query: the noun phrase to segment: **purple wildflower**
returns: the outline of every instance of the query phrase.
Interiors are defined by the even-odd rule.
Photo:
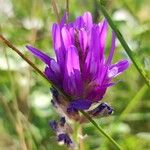
[[[88,112],[89,114],[95,117],[95,116],[99,116],[99,115],[103,116],[107,116],[111,114],[112,114],[113,110],[109,105],[105,103],[101,103],[99,106],[92,110]]]
[[[51,128],[55,131],[57,130],[58,124],[55,120],[51,121],[50,120],[49,124]]]
[[[62,143],[68,146],[74,146],[72,145],[73,143],[71,139],[71,135],[70,134],[72,133],[72,129],[71,128],[66,122],[65,117],[61,117],[60,121],[57,121],[53,120],[49,122],[49,124],[51,128],[55,133],[57,137],[57,141],[60,142],[64,142]]]
[[[59,142],[63,141],[64,143],[64,144],[68,145],[72,144],[72,141],[68,135],[63,133],[64,134],[59,134],[58,136],[58,140]]]
[[[111,80],[120,74],[128,68],[129,64],[127,60],[122,60],[112,65],[112,60],[115,48],[115,34],[116,33],[112,32],[112,39],[110,51],[108,58],[104,54],[106,46],[106,41],[108,26],[106,19],[98,24],[93,23],[92,17],[90,12],[85,12],[83,16],[78,17],[75,21],[70,23],[66,23],[66,14],[63,18],[61,22],[57,24],[53,24],[52,31],[52,36],[53,42],[56,58],[56,60],[52,58],[46,54],[37,49],[27,45],[28,50],[41,60],[46,64],[45,73],[46,77],[50,80],[52,80],[55,84],[61,88],[72,98],[72,102],[64,102],[60,97],[59,101],[62,106],[62,109],[66,109],[65,112],[75,111],[76,112],[79,110],[88,110],[92,104],[98,103],[103,97],[108,87],[113,86],[115,83]],[[103,110],[102,105],[94,111],[89,113],[97,114]],[[59,97],[59,93],[53,89],[53,93],[55,100]],[[111,108],[109,113],[112,112]],[[105,109],[107,108],[105,104]],[[58,105],[58,99],[57,102]]]

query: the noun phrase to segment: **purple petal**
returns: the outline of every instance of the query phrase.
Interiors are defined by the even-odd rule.
[[[72,43],[71,42],[71,36],[67,28],[65,27],[63,27],[61,31],[62,37],[63,42],[66,50],[69,48],[67,47],[70,47]]]
[[[65,125],[66,121],[65,117],[61,117],[60,121],[60,125],[63,126]]]
[[[111,66],[108,71],[108,77],[110,78],[114,77],[118,75],[124,71],[129,67],[129,63],[128,60],[122,60],[117,63],[112,65]]]
[[[119,82],[110,82],[112,83],[108,83],[103,85],[99,87],[99,91],[101,89],[109,88],[107,87],[113,86]]]
[[[75,41],[75,32],[76,32],[74,28],[72,26],[70,29],[69,27],[69,32],[71,37],[71,41]]]
[[[74,25],[75,25],[75,28],[80,29],[80,28],[84,28],[85,26],[85,24],[83,18],[80,16],[81,17],[77,17],[77,18]]]
[[[72,140],[70,138],[68,134],[64,133],[60,134],[58,134],[58,142],[63,141],[64,143],[64,144],[68,145],[72,144]]]
[[[60,87],[61,87],[62,82],[62,78],[61,74],[59,74],[53,71],[51,67],[49,66],[48,65],[45,69],[44,73],[48,79],[52,81]]]
[[[87,46],[88,42],[88,38],[87,33],[84,29],[82,30],[80,30],[79,33],[79,38],[80,46],[82,50],[83,53],[85,53]]]
[[[83,18],[84,21],[86,25],[89,30],[92,28],[93,23],[92,16],[90,12],[85,12],[82,18]]]
[[[90,91],[89,92],[86,97],[88,99],[92,101],[92,102],[96,102],[101,100],[103,97],[105,93],[107,88],[102,89],[96,88]]]
[[[81,76],[80,69],[79,58],[77,49],[73,46],[71,46],[67,51],[66,55],[65,70],[63,85],[64,88],[66,92],[69,92],[73,94],[74,93],[76,95],[80,95],[83,89],[81,88],[83,88]]]
[[[115,41],[116,35],[115,37],[115,32],[112,32],[112,40],[111,47],[108,59],[106,64],[109,65],[110,65],[112,60],[115,48]]]
[[[95,26],[93,26],[91,34],[91,40],[90,47],[90,51],[92,51],[93,55],[92,54],[92,58],[93,56],[96,61],[101,59],[101,55],[100,57],[101,54],[104,55],[102,54],[104,53],[100,53],[101,49],[100,45],[101,47],[100,42],[101,36],[100,35],[99,28],[96,24]]]
[[[65,54],[65,50],[63,46],[60,33],[60,29],[59,25],[55,24],[53,24],[52,32],[53,42],[55,52],[58,64],[60,65],[60,69],[64,70],[62,69],[63,67],[61,66],[64,66],[64,60],[65,62],[64,58]]]
[[[103,55],[106,43],[106,39],[107,35],[108,25],[107,20],[104,20],[100,31],[100,56],[102,57]],[[101,59],[101,58],[100,58],[100,59]]]
[[[85,60],[84,69],[85,74],[88,74],[89,72],[90,65],[92,52],[88,50],[88,52]]]
[[[92,80],[96,80],[98,77],[100,80],[100,76],[97,75],[99,75],[99,71],[101,66],[101,63],[99,59],[95,60],[96,59],[92,59],[90,63],[90,66],[89,71],[90,75],[89,75],[91,79]],[[98,84],[100,84],[99,81]],[[102,71],[102,73],[103,73],[103,72]]]
[[[95,26],[92,27],[91,32],[91,38],[90,36],[91,40],[89,42],[89,47],[86,59],[85,58],[85,62],[84,69],[86,74],[89,74],[90,73],[92,77],[94,75],[95,77],[95,75],[98,70],[100,62],[100,52],[99,54],[100,49],[99,34],[99,27],[95,25]]]
[[[52,31],[52,37],[53,41],[54,49],[57,50],[60,48],[61,48],[61,42],[60,29],[59,25],[55,24],[53,24]]]
[[[68,13],[66,11],[65,13],[61,20],[60,25],[62,28],[65,24],[66,20],[68,16]]]
[[[60,74],[60,68],[58,64],[55,60],[51,60],[50,65],[50,66],[52,70],[53,71],[57,74]]]
[[[108,78],[112,78],[116,76],[118,73],[118,67],[113,67],[112,69],[108,70]]]
[[[87,92],[86,99],[88,99],[92,101],[98,101],[102,99],[105,93],[107,88],[116,84],[117,83],[107,83],[101,86],[98,86],[94,85],[89,88]]]
[[[51,128],[55,131],[57,130],[58,126],[57,122],[54,120],[50,121],[49,120],[49,124]]]
[[[46,54],[35,48],[30,46],[26,46],[27,49],[31,52],[32,52],[32,54],[42,60],[45,64],[49,65],[52,59],[51,57],[50,57]]]
[[[70,109],[71,108],[79,110],[85,110],[89,109],[92,103],[91,101],[83,99],[76,99],[78,100],[73,100],[75,101],[71,102],[68,108]]]
[[[69,48],[68,49],[66,56],[66,61],[65,65],[66,63],[67,72],[69,76],[73,73],[74,73],[74,70],[80,70],[79,57],[78,52],[76,48],[77,47],[72,46]]]
[[[48,65],[45,69],[44,73],[49,80],[55,81],[56,79],[55,74],[49,66]]]
[[[99,73],[96,80],[99,84],[100,85],[102,85],[105,80],[105,79],[107,75],[108,67],[104,65],[103,64],[99,70]]]

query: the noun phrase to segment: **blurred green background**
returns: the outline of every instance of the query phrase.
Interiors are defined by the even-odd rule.
[[[49,128],[48,121],[59,117],[54,108],[50,105],[51,96],[49,88],[49,84],[44,81],[26,62],[15,53],[0,42],[0,127],[0,150],[62,150],[67,148],[57,144],[53,131]],[[105,118],[99,118],[96,120],[105,130],[109,134],[126,150],[150,150],[150,91],[135,68],[132,63],[129,69],[115,80],[123,80],[120,83],[108,90],[106,95],[103,101],[107,101],[115,110],[112,116]],[[30,44],[44,51],[54,57],[51,34],[51,27],[54,22],[56,22],[56,17],[53,11],[50,0],[0,0],[0,32],[8,39],[42,70],[44,70],[44,64],[35,58],[26,50],[25,45]],[[139,58],[147,74],[150,75],[150,6],[150,0],[106,0],[105,5],[109,13],[117,25],[132,50]],[[91,123],[83,125],[83,135],[87,134],[86,138],[83,141],[80,150],[113,150],[114,148],[105,137],[99,135],[96,129],[90,124]],[[69,0],[70,12],[70,20],[74,20],[77,16],[81,15],[86,11],[92,12],[95,22],[99,22],[103,17],[98,6],[98,1],[94,0]],[[114,58],[114,62],[122,58],[128,58],[128,57],[118,40]],[[61,18],[66,10],[66,0],[57,0],[57,4]],[[109,45],[108,44],[106,54],[108,53]],[[108,37],[108,42],[109,44],[109,36]]]

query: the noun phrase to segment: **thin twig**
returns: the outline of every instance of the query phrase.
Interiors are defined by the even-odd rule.
[[[54,12],[55,13],[57,18],[57,22],[60,22],[60,19],[57,7],[55,0],[51,0],[52,5]]]
[[[66,6],[67,18],[67,23],[69,20],[69,0],[66,0]]]

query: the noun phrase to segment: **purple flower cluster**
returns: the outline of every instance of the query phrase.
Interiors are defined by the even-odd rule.
[[[65,117],[61,117],[60,121],[58,122],[57,122],[54,120],[49,122],[49,124],[52,129],[56,134],[57,136],[57,141],[59,142],[63,142],[63,144],[65,144],[69,146],[74,143],[72,141],[71,139],[69,133],[70,135],[70,131],[69,131],[70,129],[66,122]]]
[[[108,24],[106,20],[104,20],[98,24],[93,23],[92,17],[90,12],[86,12],[81,16],[77,17],[74,22],[66,23],[66,15],[62,18],[61,22],[57,24],[53,24],[52,31],[52,36],[53,42],[56,58],[56,60],[52,58],[46,54],[37,49],[27,45],[28,50],[41,60],[46,64],[45,73],[46,77],[54,82],[58,86],[64,90],[70,96],[72,100],[67,106],[68,111],[75,110],[88,110],[92,104],[98,103],[103,97],[108,87],[109,87],[115,84],[112,79],[120,74],[128,68],[129,64],[127,60],[122,60],[112,65],[112,60],[115,48],[115,35],[112,31],[112,39],[110,51],[108,57],[105,56],[106,40],[108,29]]]

